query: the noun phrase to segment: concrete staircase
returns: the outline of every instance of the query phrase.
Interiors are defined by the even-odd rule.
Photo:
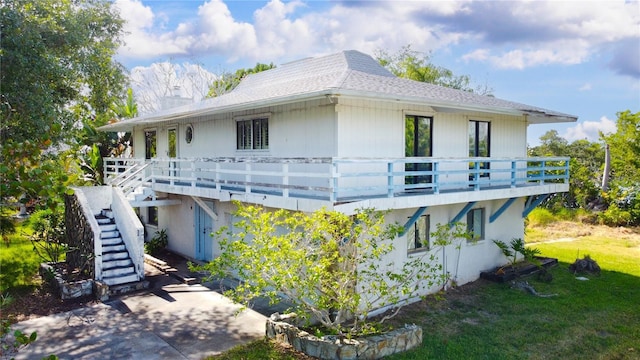
[[[111,286],[134,282],[140,280],[137,274],[133,263],[115,223],[112,211],[109,209],[104,209],[96,218],[101,230],[102,250],[102,281],[107,285]]]

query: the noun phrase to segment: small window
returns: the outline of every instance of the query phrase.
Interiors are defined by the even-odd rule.
[[[472,234],[473,240],[474,241],[484,240],[485,236],[484,217],[484,208],[479,208],[477,209],[473,209],[467,213],[467,227],[468,231]]]
[[[262,118],[258,119],[237,121],[237,150],[252,150],[269,149],[269,143],[268,118]]]
[[[424,250],[428,250],[430,246],[429,227],[429,215],[421,215],[418,219],[410,229],[407,233],[408,251],[409,253]]]
[[[193,129],[192,125],[187,125],[185,132],[185,140],[187,144],[190,144],[192,142],[193,138]]]
[[[158,208],[156,207],[148,207],[147,213],[148,217],[147,221],[149,225],[153,225],[157,226],[158,224]]]

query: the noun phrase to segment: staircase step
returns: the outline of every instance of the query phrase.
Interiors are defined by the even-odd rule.
[[[103,278],[103,282],[110,286],[128,283],[138,281],[139,279],[137,274],[133,273],[124,276],[114,277],[109,277]]]
[[[99,225],[108,224],[109,224],[113,223],[113,219],[100,215],[95,216],[95,217]]]
[[[133,266],[126,266],[122,267],[117,267],[109,269],[103,269],[102,274],[104,279],[105,278],[110,278],[117,277],[126,276],[130,274],[135,274],[135,270]]]
[[[101,234],[101,238],[103,239],[120,237],[120,234],[118,230],[115,230],[111,231],[102,231]]]
[[[132,260],[130,258],[126,258],[124,259],[120,259],[107,261],[103,261],[103,271],[106,270],[119,267],[123,267],[132,266],[133,264]]]
[[[123,244],[113,245],[109,245],[105,246],[103,243],[102,250],[103,254],[106,253],[122,252],[126,252],[126,246],[122,243]]]
[[[113,219],[113,213],[111,209],[102,209],[101,211],[101,215],[108,218]]]
[[[102,239],[102,245],[105,246],[111,246],[123,244],[122,238],[120,237],[114,237],[116,238],[112,238]]]
[[[129,258],[129,254],[125,251],[120,251],[122,252],[115,252],[107,253],[103,252],[102,256],[102,260],[103,262],[107,261],[118,260],[127,259]]]
[[[114,231],[117,230],[117,225],[112,223],[109,223],[105,224],[99,224],[99,226],[102,232]]]

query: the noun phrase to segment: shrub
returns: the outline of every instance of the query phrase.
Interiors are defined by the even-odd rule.
[[[622,210],[615,204],[611,204],[607,210],[599,214],[599,219],[602,224],[610,226],[626,226],[631,223],[632,217],[629,211]]]
[[[527,216],[529,226],[545,226],[551,223],[556,221],[556,219],[552,213],[548,210],[544,208],[536,208]]]
[[[367,321],[371,310],[391,305],[396,306],[393,311],[376,320],[378,324],[395,315],[402,306],[399,302],[404,299],[415,298],[426,289],[443,285],[449,276],[442,273],[442,264],[437,263],[433,251],[410,257],[406,263],[398,264],[387,261],[386,256],[394,250],[394,241],[403,230],[402,226],[385,224],[385,213],[369,209],[361,209],[351,216],[323,209],[310,214],[283,210],[267,211],[257,206],[242,206],[237,203],[239,207],[234,214],[243,220],[233,223],[233,231],[222,229],[216,233],[221,249],[221,255],[209,263],[195,269],[208,271],[215,277],[235,276],[240,279],[240,285],[224,293],[235,301],[248,305],[256,298],[266,296],[273,302],[280,301],[282,296],[293,304],[293,310],[301,317],[309,317],[319,322],[325,329],[342,337],[363,334],[373,327]],[[469,235],[454,233],[461,227],[455,227],[438,239],[436,247],[451,245],[451,240]]]
[[[68,249],[68,245],[66,243],[64,217],[64,213],[60,208],[36,211],[31,217],[29,224],[33,231],[33,233],[30,238],[33,245],[33,249],[42,260],[46,262],[59,262],[63,260],[63,255],[65,255]]]
[[[152,238],[149,242],[145,243],[145,253],[152,255],[156,255],[166,248],[168,244],[168,236],[166,232],[166,228],[156,232]]]

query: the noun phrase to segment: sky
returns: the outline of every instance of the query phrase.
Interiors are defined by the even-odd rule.
[[[431,55],[431,63],[451,70],[457,75],[469,75],[473,86],[488,86],[496,97],[578,116],[577,123],[541,125],[531,125],[528,130],[529,146],[539,145],[539,136],[553,129],[570,142],[579,139],[597,140],[599,132],[614,132],[618,111],[640,112],[640,1],[506,1],[342,1],[276,0],[266,1],[212,0],[115,0],[115,5],[126,22],[124,42],[116,57],[131,73],[137,84],[151,84],[164,74],[182,81],[186,95],[196,97],[206,91],[206,83],[218,74],[255,66],[257,62],[277,65],[304,58],[319,56],[352,49],[373,55],[380,49],[392,54],[409,44],[413,50]]]

